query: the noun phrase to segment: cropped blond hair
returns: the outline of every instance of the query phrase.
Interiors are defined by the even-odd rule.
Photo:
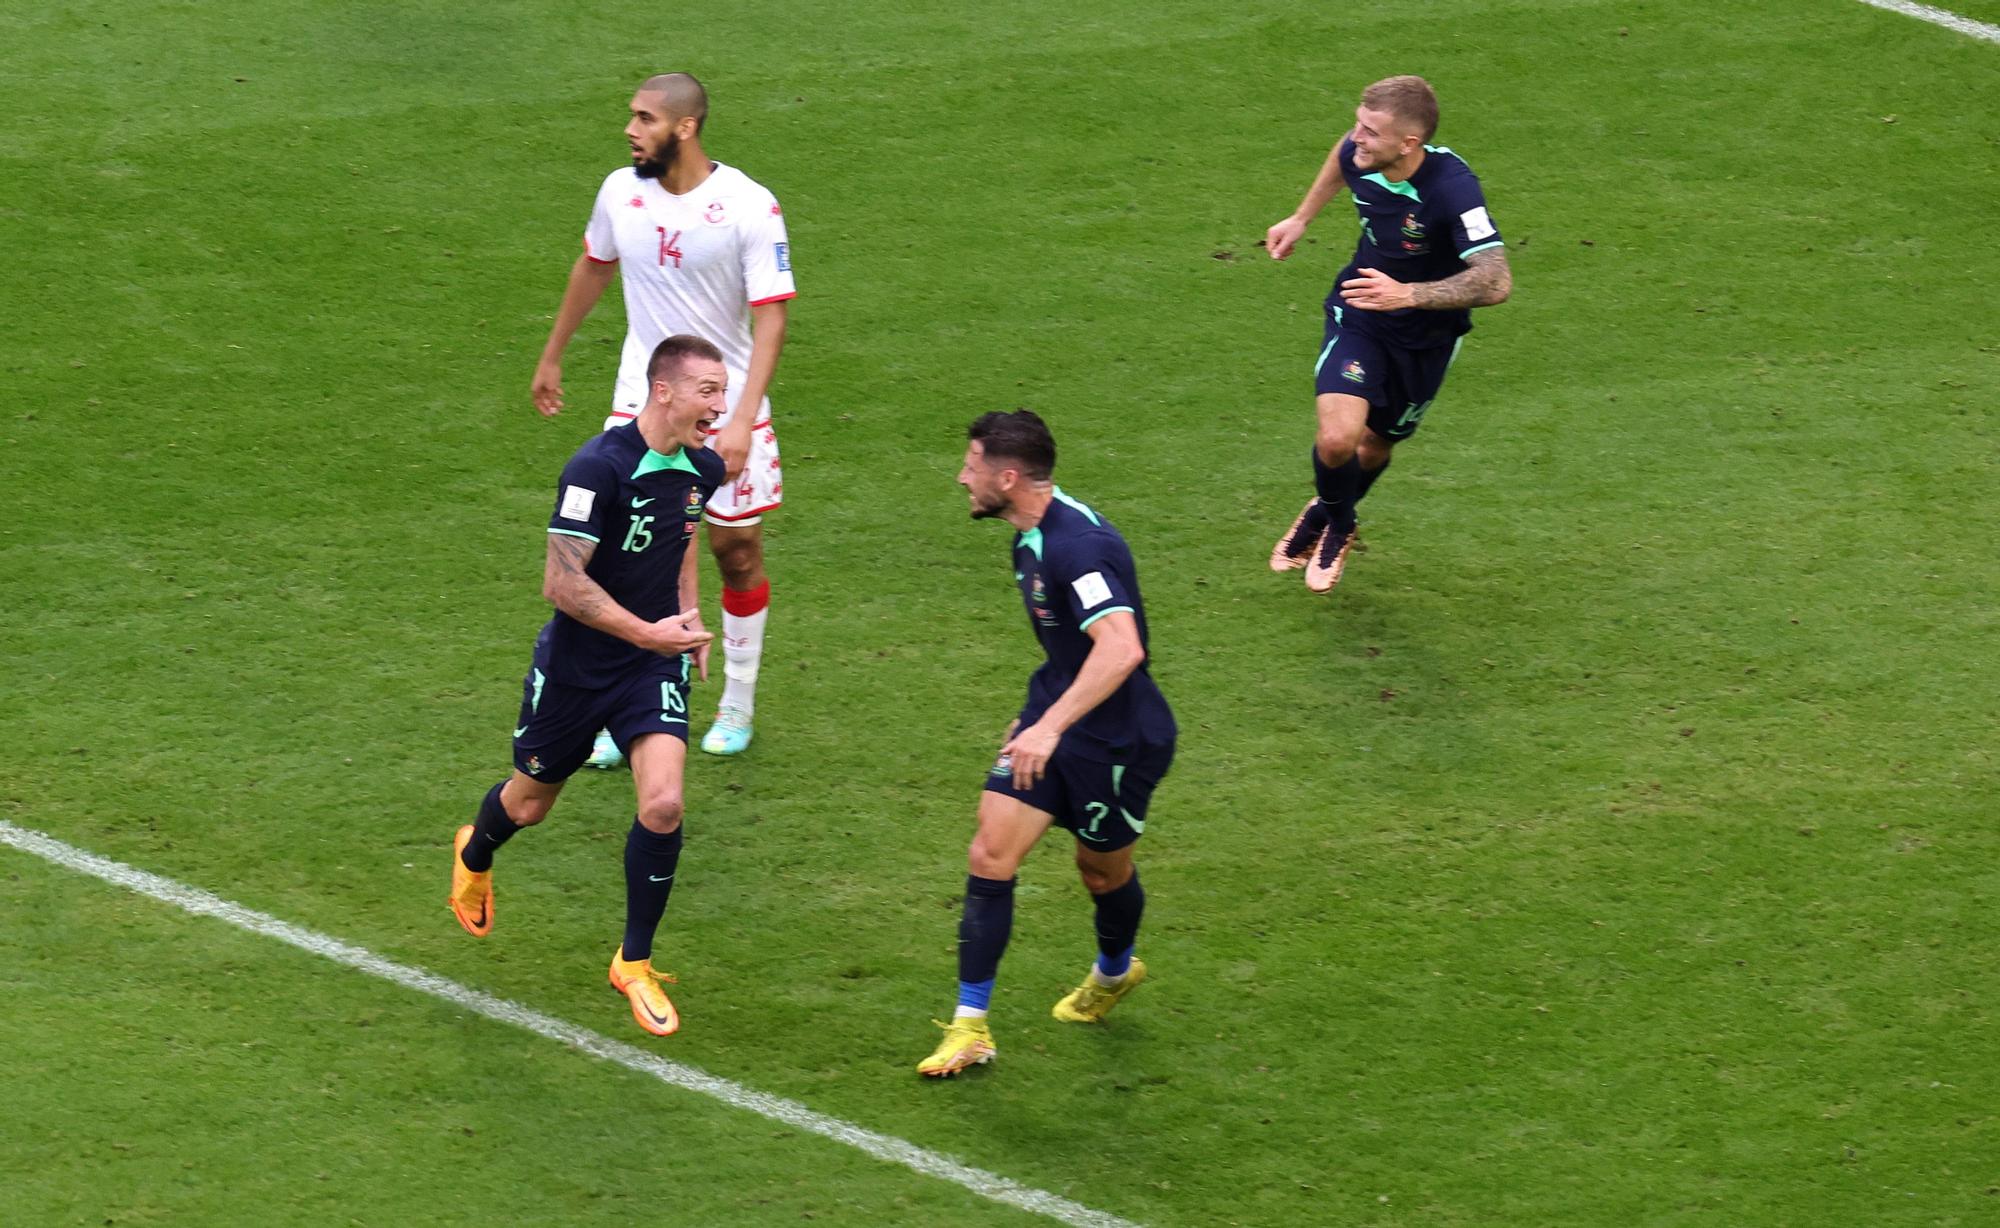
[[[1425,79],[1412,75],[1398,75],[1378,81],[1370,85],[1362,92],[1360,104],[1367,109],[1387,112],[1418,129],[1424,142],[1428,142],[1435,134],[1439,119],[1439,105],[1433,89]]]

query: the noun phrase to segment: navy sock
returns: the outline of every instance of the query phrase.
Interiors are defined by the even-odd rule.
[[[1382,466],[1372,470],[1364,468],[1361,470],[1358,487],[1355,493],[1354,497],[1357,502],[1368,493],[1372,486],[1386,470],[1391,460],[1385,460]]]
[[[493,786],[482,800],[474,825],[475,831],[460,856],[461,863],[469,870],[482,874],[491,870],[494,852],[521,829],[507,815],[500,799],[505,781]]]
[[[1145,895],[1135,866],[1131,879],[1114,890],[1092,896],[1095,907],[1095,926],[1099,950],[1098,969],[1105,977],[1118,977],[1127,970],[1144,909]]]
[[[624,861],[627,884],[627,920],[622,946],[623,956],[628,961],[649,960],[655,934],[663,917],[671,891],[683,842],[681,827],[663,835],[646,828],[635,818],[626,843]]]
[[[959,933],[958,957],[961,1005],[980,1010],[986,1009],[999,963],[1011,934],[1015,880],[998,880],[969,875]]]
[[[1315,477],[1315,487],[1322,503],[1327,508],[1332,528],[1351,532],[1355,522],[1355,504],[1358,500],[1361,483],[1361,469],[1357,457],[1351,456],[1342,464],[1330,466],[1321,461],[1315,446],[1312,453]]]

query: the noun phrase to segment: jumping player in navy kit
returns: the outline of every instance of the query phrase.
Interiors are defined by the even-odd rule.
[[[1094,1024],[1147,976],[1144,964],[1132,957],[1145,899],[1132,858],[1152,793],[1171,763],[1177,731],[1173,715],[1147,669],[1147,627],[1132,557],[1121,535],[1097,513],[1051,484],[1056,445],[1045,423],[1032,412],[989,413],[974,421],[959,482],[968,492],[973,518],[1001,518],[1017,530],[1013,548],[1014,574],[1032,627],[1047,659],[1030,679],[1026,704],[1012,724],[981,796],[959,935],[959,1001],[941,1045],[917,1067],[922,1075],[945,1078],[996,1055],[986,1015],[997,968],[1010,936],[1016,871],[1028,852],[1052,824],[1075,836],[1075,863],[1094,902],[1098,955],[1082,984],[1054,1005],[1055,1019]]]
[[[1340,580],[1355,537],[1355,506],[1390,463],[1392,447],[1415,433],[1471,325],[1469,308],[1503,303],[1511,292],[1512,279],[1501,236],[1487,211],[1479,181],[1461,157],[1447,148],[1427,145],[1437,128],[1438,104],[1430,85],[1418,76],[1397,76],[1377,82],[1363,92],[1353,128],[1338,141],[1296,212],[1267,230],[1267,249],[1274,260],[1288,257],[1317,213],[1345,186],[1352,192],[1363,225],[1355,253],[1326,300],[1326,328],[1314,371],[1318,424],[1313,455],[1316,494],[1273,548],[1269,565],[1277,572],[1305,566],[1307,588],[1326,593]]]
[[[567,780],[589,757],[596,732],[607,728],[631,763],[638,810],[623,851],[628,898],[624,936],[609,968],[612,986],[627,995],[637,1024],[658,1036],[674,1033],[680,1020],[651,966],[652,945],[671,890],[681,848],[689,660],[706,680],[709,636],[699,618],[696,534],[704,506],[724,477],[723,459],[705,447],[706,432],[723,410],[728,377],[719,348],[698,336],[674,335],[658,343],[647,366],[648,396],[636,419],[592,438],[565,464],[550,522],[543,594],[557,609],[538,637],[513,740],[514,772],[485,795],[475,821],[456,832],[449,903],[459,923],[473,936],[486,937],[495,921],[491,866],[495,851],[519,830],[544,820]]]

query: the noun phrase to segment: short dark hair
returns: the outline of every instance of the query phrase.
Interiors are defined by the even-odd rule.
[[[1056,461],[1056,446],[1052,434],[1044,420],[1030,410],[1020,409],[1012,412],[993,411],[982,415],[971,423],[967,433],[969,440],[979,442],[985,458],[1012,461],[1030,480],[1045,481],[1051,477]]]
[[[1401,75],[1378,81],[1368,86],[1361,95],[1361,105],[1370,109],[1385,111],[1418,129],[1424,142],[1428,142],[1435,134],[1439,121],[1439,106],[1434,90],[1424,78],[1413,75]]]
[[[648,385],[666,377],[670,370],[674,373],[691,358],[699,358],[721,363],[724,357],[716,345],[702,337],[686,334],[677,334],[666,338],[656,346],[649,360],[647,371]]]
[[[663,95],[670,119],[693,117],[697,124],[697,135],[702,131],[708,111],[708,101],[704,86],[691,74],[682,71],[651,76],[640,87],[640,92],[655,92]]]

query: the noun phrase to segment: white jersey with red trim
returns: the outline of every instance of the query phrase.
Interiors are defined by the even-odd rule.
[[[613,404],[614,413],[635,413],[647,394],[645,372],[652,350],[667,336],[683,332],[703,337],[718,345],[730,374],[727,419],[733,415],[751,355],[750,306],[790,299],[796,295],[782,210],[772,193],[735,168],[716,162],[707,178],[685,195],[669,194],[658,180],[642,179],[630,166],[610,173],[599,190],[583,242],[589,260],[619,264],[628,325]],[[752,422],[762,422],[769,414],[768,399],[757,410]]]

